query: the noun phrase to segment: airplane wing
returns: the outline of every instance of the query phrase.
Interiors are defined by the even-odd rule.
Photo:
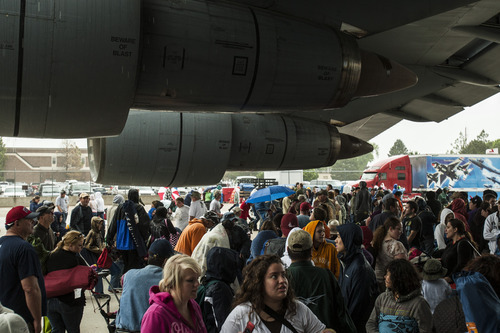
[[[85,0],[74,2],[57,1],[36,3],[6,0],[0,9],[1,80],[0,84],[1,136],[61,138],[89,137],[89,158],[94,177],[100,182],[175,185],[214,183],[221,178],[225,170],[281,170],[327,166],[339,159],[358,156],[371,150],[371,146],[365,142],[403,119],[415,121],[441,121],[498,92],[500,80],[500,27],[499,23],[500,2],[495,0],[388,0],[383,3],[365,0],[351,1],[248,0],[234,1]]]
[[[332,111],[331,118],[348,123],[345,127],[338,128],[343,133],[355,135],[365,140],[372,138],[403,119],[420,122],[432,121],[439,122],[499,92],[500,68],[497,64],[500,54],[500,27],[498,21],[499,3],[492,1],[481,1],[420,20],[358,40],[360,47],[385,56],[411,68],[418,76],[418,83],[414,86],[396,93],[368,98],[358,99],[343,108],[347,116],[341,114],[341,110]],[[373,125],[372,120],[378,117],[385,126]],[[353,114],[366,116],[362,119],[351,122]],[[375,112],[375,117],[369,113]]]

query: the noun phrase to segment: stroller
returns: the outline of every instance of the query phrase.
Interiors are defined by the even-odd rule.
[[[103,317],[106,322],[107,327],[109,332],[111,333],[115,332],[116,328],[115,321],[117,311],[110,311],[110,306],[112,295],[104,294],[99,294],[92,291],[91,290],[93,299],[96,301],[97,306],[94,306],[94,311],[98,310]],[[102,269],[98,274],[98,276],[105,280],[110,286],[110,282],[108,278],[110,274],[110,269]],[[112,288],[112,292],[119,306],[120,300],[118,296],[116,288]]]
[[[116,311],[110,312],[111,295],[105,294],[97,293],[91,290],[91,294],[92,298],[96,301],[97,306],[92,302],[94,306],[94,311],[98,310],[105,320],[109,332],[111,333],[115,332],[116,327],[115,326]],[[106,281],[110,285],[111,285],[110,281],[107,277],[111,274],[110,269],[104,268],[99,270],[98,271],[98,276],[102,279]],[[82,255],[80,252],[80,257],[84,260],[87,266],[96,268],[99,264],[90,264],[86,258],[84,258],[88,256]],[[111,288],[113,294],[119,306],[120,300],[118,296],[115,288]]]

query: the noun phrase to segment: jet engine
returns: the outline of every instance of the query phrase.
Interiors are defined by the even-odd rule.
[[[332,165],[337,159],[355,157],[371,151],[373,146],[365,142],[344,134],[340,134],[334,126],[312,120],[273,114],[232,114],[131,111],[123,132],[116,137],[88,139],[88,144],[91,172],[94,179],[99,183],[157,185],[196,185],[218,183],[226,170],[276,170],[305,169]]]
[[[48,1],[4,0],[0,9],[0,71],[2,78],[0,85],[1,136],[70,138],[118,135],[124,126],[130,107],[153,110],[217,112],[287,112],[293,110],[314,110],[343,107],[354,97],[371,96],[403,89],[416,83],[416,75],[392,61],[360,50],[354,37],[340,32],[340,27],[290,16],[236,2],[196,0],[175,1],[157,0],[92,0],[78,1],[56,0]]]

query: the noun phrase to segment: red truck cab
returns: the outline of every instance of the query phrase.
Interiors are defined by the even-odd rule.
[[[389,190],[393,189],[394,183],[406,189],[407,192],[411,192],[412,188],[412,181],[411,177],[412,173],[410,161],[408,155],[398,155],[386,159],[380,160],[371,165],[366,169],[364,171],[360,179],[367,183],[367,187],[372,188],[375,186],[384,188]]]

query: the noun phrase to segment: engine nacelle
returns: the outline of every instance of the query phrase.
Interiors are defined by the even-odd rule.
[[[319,122],[273,114],[203,114],[168,112],[131,111],[130,115],[124,130],[120,136],[114,137],[88,140],[89,157],[92,176],[97,182],[104,183],[134,185],[200,185],[217,183],[223,176],[226,170],[278,170],[301,169],[332,165],[340,157],[354,157],[371,151],[372,147],[367,143],[360,145],[360,140],[339,133],[335,127]],[[353,149],[342,142],[356,142],[356,153],[351,153]]]
[[[361,71],[360,51],[354,38],[327,26],[313,23],[251,7],[212,1],[150,1],[144,1],[143,18],[143,54],[134,106],[140,108],[186,111],[255,111],[332,108],[346,105],[355,94]]]
[[[388,59],[360,51],[355,39],[329,26],[238,3],[201,0],[170,1],[160,0],[74,0],[30,1],[4,0],[0,9],[0,110],[2,117],[0,124],[0,136],[62,138],[93,137],[119,134],[125,124],[130,107],[154,110],[220,112],[281,112],[343,107],[353,98],[376,95],[405,88],[417,82],[414,74]],[[254,5],[264,5],[261,0]]]
[[[134,95],[139,54],[141,2],[136,0],[34,1],[16,1],[3,1],[0,10],[0,110],[2,118],[0,122],[0,136],[69,138],[119,134],[125,123]]]

